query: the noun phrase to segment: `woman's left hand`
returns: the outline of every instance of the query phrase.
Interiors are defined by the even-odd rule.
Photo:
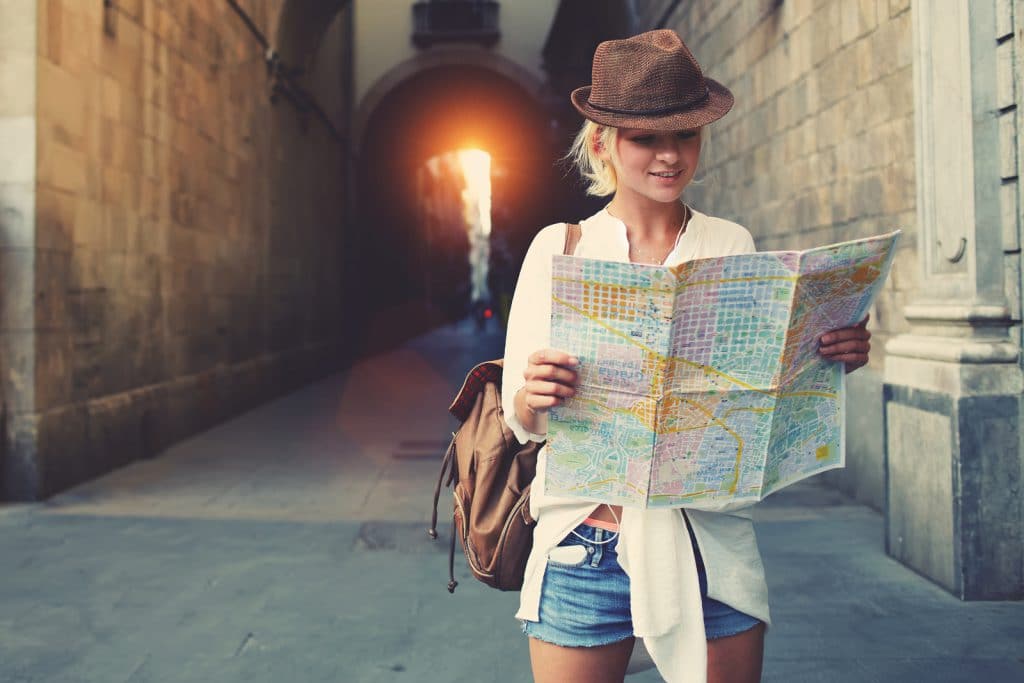
[[[846,372],[849,373],[867,364],[869,359],[871,333],[866,328],[869,316],[855,326],[834,330],[823,335],[820,340],[819,353],[828,360],[844,362]]]

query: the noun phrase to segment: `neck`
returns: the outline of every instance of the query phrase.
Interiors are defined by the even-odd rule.
[[[675,237],[686,214],[686,209],[681,200],[667,203],[649,201],[645,202],[630,202],[617,193],[607,207],[607,211],[626,225],[631,238],[650,239],[658,240],[667,236]]]

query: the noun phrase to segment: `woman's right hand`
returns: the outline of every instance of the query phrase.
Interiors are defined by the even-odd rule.
[[[527,430],[536,433],[546,433],[546,421],[542,419],[550,408],[562,404],[566,399],[575,395],[578,376],[576,369],[579,364],[578,359],[568,353],[554,349],[547,348],[536,351],[529,356],[527,365],[524,371],[525,384],[516,395],[516,413],[520,421]]]

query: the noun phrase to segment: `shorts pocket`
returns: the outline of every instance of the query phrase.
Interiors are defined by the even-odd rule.
[[[586,546],[574,544],[572,545],[561,545],[554,548],[548,553],[548,562],[555,565],[567,567],[581,567],[587,560],[589,556]]]

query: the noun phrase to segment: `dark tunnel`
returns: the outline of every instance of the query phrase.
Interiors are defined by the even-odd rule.
[[[546,224],[580,217],[588,204],[561,158],[568,145],[567,133],[539,99],[508,78],[484,68],[468,65],[437,67],[417,73],[394,88],[373,112],[359,146],[356,170],[358,213],[350,238],[356,260],[352,273],[373,279],[374,302],[366,302],[374,311],[414,300],[438,309],[445,319],[460,315],[459,301],[469,302],[460,292],[465,283],[468,244],[457,236],[429,249],[425,246],[416,174],[432,156],[460,149],[479,148],[492,155],[492,244],[502,244],[495,290],[510,292],[523,255],[534,234]],[[422,283],[426,271],[438,286],[432,287],[427,301]]]

